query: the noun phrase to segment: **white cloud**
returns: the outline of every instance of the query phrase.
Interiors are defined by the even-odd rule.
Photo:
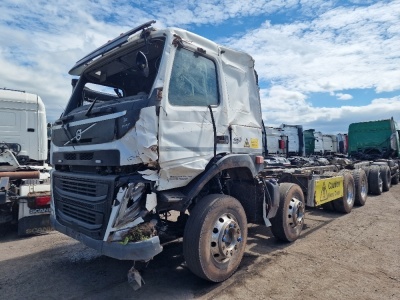
[[[338,99],[341,100],[349,100],[353,99],[353,96],[349,94],[337,93],[335,94]]]
[[[256,16],[264,14],[268,14],[299,7],[299,0],[271,0],[267,1],[263,0],[244,1],[230,0],[210,0],[196,1],[192,0],[188,1],[167,1],[159,0],[157,1],[134,1],[132,2],[144,6],[146,11],[150,12],[165,24],[176,26],[184,26],[193,24],[197,25],[206,24],[218,24],[229,19],[239,18],[241,17]],[[318,0],[315,2],[323,3],[323,1]]]
[[[315,108],[306,100],[312,92],[327,92],[337,96],[339,100],[349,100],[351,95],[342,93],[343,90],[373,88],[377,93],[400,90],[400,24],[399,19],[400,1],[365,1],[353,0],[345,6],[335,7],[337,0],[270,0],[237,1],[233,0],[173,1],[116,1],[108,0],[86,1],[68,0],[49,1],[3,0],[0,5],[0,79],[4,87],[21,89],[38,94],[44,99],[50,121],[54,121],[60,114],[71,92],[69,70],[78,59],[119,34],[137,25],[152,19],[157,19],[156,27],[177,26],[195,30],[203,25],[216,25],[227,21],[235,23],[246,22],[246,18],[257,16],[265,20],[259,28],[243,33],[234,33],[219,42],[250,53],[256,59],[256,66],[261,82],[268,82],[271,89],[261,89],[262,107],[268,125],[287,123],[329,126],[335,130],[353,118],[360,119],[364,117],[370,120],[400,116],[399,98],[377,99],[363,107],[344,106],[336,108]],[[295,21],[279,24],[268,21],[277,12],[285,16],[296,11]]]
[[[340,7],[330,10],[313,20],[282,25],[272,25],[268,20],[259,28],[251,31],[240,37],[226,39],[223,42],[253,55],[260,78],[265,81],[275,80],[291,89],[307,93],[312,92],[326,92],[357,88],[373,88],[378,92],[400,90],[400,69],[396,66],[400,65],[400,28],[398,14],[400,10],[400,0],[375,4],[367,7],[349,8]]]
[[[333,133],[346,132],[350,123],[384,119],[392,117],[398,118],[400,114],[400,95],[390,98],[378,98],[363,106],[352,106],[348,105],[339,107],[315,107],[306,101],[306,95],[288,90],[281,86],[275,87],[268,90],[263,89],[260,91],[263,115],[266,124],[270,126],[278,126],[283,123],[298,125],[303,125],[304,128],[312,128],[327,133]]]

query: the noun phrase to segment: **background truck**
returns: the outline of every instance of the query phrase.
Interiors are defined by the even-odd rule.
[[[398,184],[399,180],[399,168],[400,146],[399,139],[400,131],[396,122],[392,119],[355,123],[350,124],[348,132],[348,151],[351,158],[358,162],[358,165],[363,167],[367,172],[369,176],[379,177],[378,185],[371,184],[371,193],[375,194],[379,194],[390,189],[391,184]],[[370,167],[375,167],[375,170],[370,174]]]
[[[397,123],[392,119],[365,122],[353,123],[349,125],[348,136],[348,152],[353,157],[363,159],[391,159],[400,157],[400,153],[399,134],[400,130]]]
[[[281,124],[280,127],[282,131],[283,136],[285,136],[285,144],[286,152],[288,156],[303,156],[305,153],[305,144],[303,130],[303,126],[301,125],[297,125]]]
[[[345,213],[349,213],[355,203],[362,205],[366,199],[367,182],[354,179],[352,171],[342,170],[339,165],[304,168],[271,168],[264,165],[265,142],[267,135],[263,125],[258,83],[253,60],[250,55],[227,48],[188,31],[176,28],[156,30],[152,21],[135,28],[102,46],[78,61],[69,73],[80,78],[72,80],[73,92],[60,119],[53,124],[51,141],[52,187],[52,224],[56,230],[76,239],[108,256],[124,260],[147,261],[162,251],[162,244],[171,238],[183,236],[183,252],[187,265],[193,273],[209,281],[220,282],[232,275],[240,264],[246,246],[248,222],[270,226],[276,238],[288,242],[295,241],[300,235],[304,222],[305,206],[324,206]],[[357,187],[363,198],[361,203],[356,201]],[[170,218],[173,211],[178,212],[179,218]],[[299,150],[304,148],[303,142],[298,144]]]
[[[18,224],[18,235],[41,233],[45,232],[51,228],[49,219],[50,211],[50,168],[45,162],[47,158],[47,137],[45,108],[39,96],[21,91],[1,89],[0,94],[0,212],[0,229],[5,230],[6,226],[11,223]]]

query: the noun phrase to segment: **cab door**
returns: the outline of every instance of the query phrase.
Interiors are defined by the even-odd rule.
[[[227,121],[227,112],[223,110],[223,104],[218,77],[218,65],[215,56],[208,55],[204,52],[200,53],[190,48],[178,47],[171,49],[174,57],[169,78],[164,89],[163,101],[159,113],[159,155],[160,173],[159,190],[168,189],[185,185],[203,171],[214,155],[214,124],[217,137],[217,153],[229,152],[229,135]]]

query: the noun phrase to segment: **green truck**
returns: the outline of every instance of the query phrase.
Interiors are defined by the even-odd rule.
[[[380,170],[374,170],[374,176],[379,176],[379,184],[370,186],[370,191],[374,194],[379,194],[383,191],[389,190],[390,186],[399,182],[399,164],[400,150],[399,137],[400,131],[397,124],[392,117],[391,119],[365,122],[353,123],[349,125],[348,136],[348,152],[350,157],[358,162],[370,173],[371,167],[377,166]]]
[[[361,159],[373,160],[382,158],[387,159],[400,157],[399,136],[400,130],[396,122],[392,118],[384,120],[355,123],[349,124],[349,154],[353,157]]]

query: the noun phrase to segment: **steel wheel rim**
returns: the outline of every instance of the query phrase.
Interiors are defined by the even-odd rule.
[[[378,178],[378,183],[380,192],[384,191],[383,190],[383,182],[382,177],[380,172]]]
[[[235,256],[242,240],[241,230],[239,225],[237,221],[232,214],[222,214],[216,221],[212,229],[211,242],[210,248],[211,255],[215,262],[220,263],[224,263],[228,261]]]
[[[388,170],[386,175],[387,179],[387,184],[389,188],[391,185],[391,174],[389,170]]]
[[[289,204],[287,217],[287,223],[290,227],[295,228],[298,226],[303,224],[304,218],[305,208],[302,202],[296,198],[292,198]]]
[[[348,205],[351,205],[354,199],[354,189],[353,185],[348,185],[347,188],[347,195],[346,200]]]
[[[362,180],[361,189],[361,196],[363,199],[367,197],[368,190],[367,186],[367,182],[366,180]]]

